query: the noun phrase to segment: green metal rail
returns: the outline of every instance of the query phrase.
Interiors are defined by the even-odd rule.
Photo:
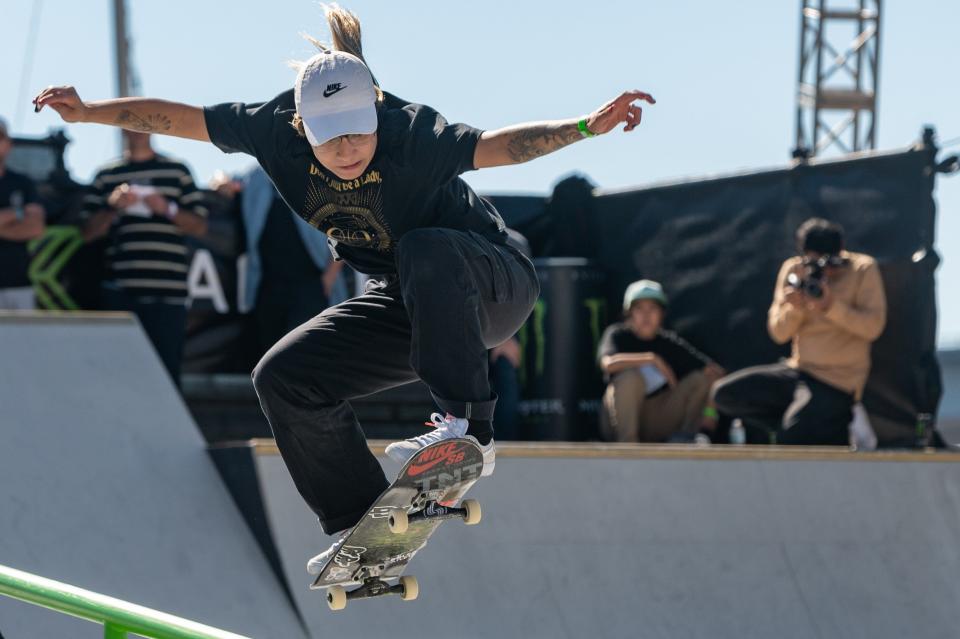
[[[0,565],[0,594],[104,625],[104,639],[124,639],[131,633],[152,639],[250,639],[242,636],[179,618],[140,606]]]

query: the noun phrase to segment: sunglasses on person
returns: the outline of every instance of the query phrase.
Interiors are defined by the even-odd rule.
[[[346,140],[349,145],[355,147],[361,146],[371,141],[374,137],[375,133],[368,134],[347,134],[333,138],[315,147],[323,151],[335,151],[339,146],[341,140]]]

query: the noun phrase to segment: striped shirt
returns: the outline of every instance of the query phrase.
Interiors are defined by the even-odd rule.
[[[188,252],[184,234],[170,219],[163,215],[144,216],[125,213],[121,211],[110,231],[106,259],[106,283],[121,289],[143,301],[183,304],[187,296]],[[142,162],[119,160],[105,166],[99,171],[84,198],[83,209],[85,217],[109,207],[107,201],[113,190],[123,183],[153,187],[159,193],[177,204],[179,208],[203,217],[208,215],[203,203],[203,193],[198,190],[188,168],[182,163],[157,155],[153,159]]]

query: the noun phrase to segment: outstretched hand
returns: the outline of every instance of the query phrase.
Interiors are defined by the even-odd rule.
[[[48,106],[58,113],[65,122],[83,122],[88,109],[79,96],[75,88],[71,86],[51,87],[40,92],[33,100],[35,112],[39,112],[44,106]]]
[[[586,117],[587,128],[596,135],[604,134],[612,130],[620,123],[625,123],[623,131],[630,132],[640,124],[642,116],[642,107],[633,103],[637,101],[645,101],[651,104],[656,104],[655,100],[650,94],[637,90],[625,92],[618,97],[608,102]]]
[[[51,87],[40,92],[33,100],[36,113],[46,106],[56,111],[65,122],[99,123],[138,132],[163,134],[206,142],[210,141],[202,107],[152,98],[130,97],[83,102],[73,86]]]

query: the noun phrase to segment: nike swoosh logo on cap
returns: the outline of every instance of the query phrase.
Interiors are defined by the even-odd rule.
[[[330,97],[333,95],[346,88],[339,83],[335,83],[327,86],[322,95],[326,98]]]

